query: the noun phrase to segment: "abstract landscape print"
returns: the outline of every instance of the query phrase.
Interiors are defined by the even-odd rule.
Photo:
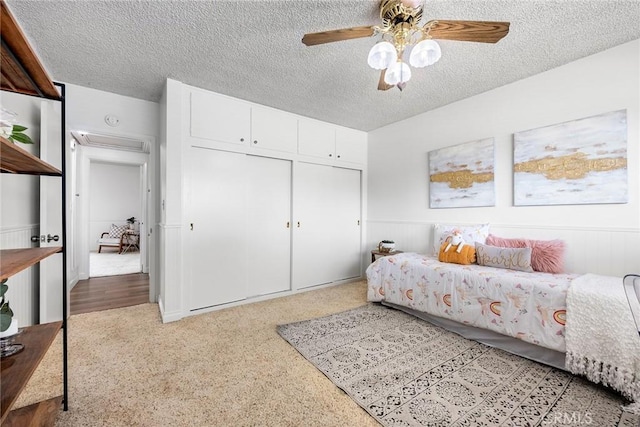
[[[626,110],[620,110],[577,120],[521,132],[514,134],[514,206],[584,204],[627,203],[627,129]]]
[[[495,206],[494,164],[494,138],[487,138],[429,152],[429,180],[430,208],[446,208]]]

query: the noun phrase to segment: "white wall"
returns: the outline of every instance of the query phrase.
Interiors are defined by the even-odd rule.
[[[562,237],[568,244],[567,267],[569,271],[619,275],[640,270],[640,153],[639,148],[640,40],[636,40],[540,74],[373,131],[369,134],[368,217],[369,244],[373,246],[380,239],[395,239],[400,250],[426,252],[430,237],[430,226],[434,223],[492,223],[495,235],[536,238]],[[628,204],[521,207],[513,207],[513,177],[512,173],[513,133],[622,109],[627,109],[629,198]],[[496,207],[453,209],[429,209],[428,151],[489,137],[495,137],[495,157]]]
[[[135,217],[138,221],[141,216],[141,205],[140,166],[135,166],[93,162],[90,169],[89,216],[89,246],[91,251],[98,251],[97,240],[103,232],[109,232],[111,224],[121,225],[126,223],[126,218]]]
[[[0,196],[2,200],[0,207],[0,227],[4,229],[8,227],[21,227],[39,223],[39,177],[27,175],[0,174]],[[37,98],[3,91],[0,95],[0,105],[7,110],[16,114],[16,123],[27,127],[26,133],[34,141],[33,145],[18,143],[18,146],[37,156],[39,155],[40,124],[40,107],[42,100]]]

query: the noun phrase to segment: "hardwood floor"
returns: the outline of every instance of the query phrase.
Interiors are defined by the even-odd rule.
[[[70,295],[71,305],[71,315],[124,307],[145,303],[149,301],[149,275],[141,273],[134,274],[93,278],[79,281],[72,290]]]

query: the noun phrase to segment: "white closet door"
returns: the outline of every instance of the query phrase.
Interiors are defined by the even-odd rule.
[[[361,228],[360,224],[361,216],[361,171],[334,167],[332,179],[333,183],[332,193],[334,210],[331,218],[333,222],[333,238],[337,245],[333,253],[333,264],[334,280],[342,280],[361,276]]]
[[[247,262],[248,278],[248,297],[290,290],[291,240],[291,161],[253,156],[247,156],[247,225],[249,245]]]
[[[334,251],[341,252],[340,243],[334,241],[332,229],[333,223],[330,219],[333,212],[339,208],[333,204],[332,185],[332,167],[314,164],[298,163],[294,180],[295,203],[294,208],[294,258],[293,278],[296,289],[308,287],[332,282],[334,278],[331,262]]]
[[[245,172],[246,155],[191,147],[190,166],[191,171],[190,190],[190,217],[193,224],[193,230],[189,231],[191,239],[190,257],[191,267],[190,306],[192,310],[239,300],[246,298],[247,269],[246,186],[247,176]]]

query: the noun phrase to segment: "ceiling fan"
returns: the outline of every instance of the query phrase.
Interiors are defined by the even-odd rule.
[[[377,90],[387,90],[395,86],[402,91],[411,76],[411,68],[407,65],[408,61],[413,67],[420,68],[433,64],[440,59],[441,51],[435,39],[478,42],[485,43],[496,43],[508,34],[510,22],[447,20],[431,20],[420,27],[423,11],[422,4],[424,0],[382,0],[380,7],[381,26],[364,26],[307,34],[302,39],[303,43],[308,46],[359,38],[370,37],[376,34],[382,34],[382,41],[373,46],[368,55],[368,64],[373,68],[381,71]]]

